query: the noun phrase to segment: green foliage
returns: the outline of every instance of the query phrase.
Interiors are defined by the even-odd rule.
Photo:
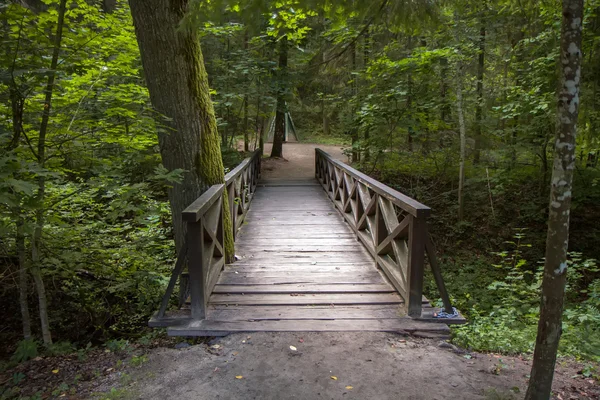
[[[502,269],[506,274],[504,279],[495,281],[489,284],[486,292],[481,294],[488,298],[481,304],[473,305],[468,311],[469,325],[453,329],[453,339],[458,345],[478,350],[512,354],[532,352],[534,347],[539,316],[539,296],[543,270],[543,266],[531,269],[526,260],[521,257],[520,242],[523,236],[519,234],[515,239],[513,251],[498,253],[502,261],[495,267]],[[563,333],[559,350],[562,355],[568,355],[596,361],[600,361],[600,279],[595,279],[587,286],[583,277],[588,274],[597,272],[596,260],[583,260],[579,253],[570,254],[568,276],[571,288],[581,286],[583,290],[578,294],[585,296],[583,300],[575,297],[577,292],[571,292],[571,301],[565,306],[563,325]]]
[[[12,357],[11,356],[11,361],[19,363],[37,357],[38,351],[38,343],[34,340],[30,339],[26,339],[20,341],[17,345],[17,347]]]
[[[137,356],[133,356],[130,361],[131,365],[135,367],[138,367],[142,365],[148,361],[148,356],[144,355],[141,355]]]
[[[117,339],[106,342],[106,346],[107,350],[111,351],[112,352],[117,352],[130,351],[131,349],[129,341],[124,339]]]

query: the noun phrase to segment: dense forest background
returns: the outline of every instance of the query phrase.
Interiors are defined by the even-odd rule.
[[[535,340],[556,120],[557,63],[561,14],[559,1],[492,0],[483,2],[452,1],[442,6],[433,3],[384,0],[347,9],[337,3],[317,9],[310,1],[251,2],[231,7],[218,2],[192,2],[194,12],[183,23],[199,31],[218,124],[225,167],[232,168],[244,157],[237,144],[246,141],[246,151],[259,146],[279,101],[291,111],[301,141],[344,145],[353,166],[433,208],[432,231],[452,298],[471,323],[453,331],[455,343],[478,350],[516,353],[532,351]],[[166,191],[183,173],[162,167],[156,132],[164,129],[150,104],[128,3],[122,0],[86,1],[27,0],[1,4],[0,149],[0,333],[4,354],[25,354],[30,342],[19,342],[24,335],[45,340],[49,352],[121,340],[136,340],[147,333],[144,327],[164,291],[176,255]],[[600,361],[600,249],[600,171],[598,167],[600,112],[600,2],[591,0],[585,4],[583,63],[571,226],[568,287],[561,354]],[[65,6],[61,39],[56,41],[61,5]],[[464,162],[464,188],[458,193],[461,158]],[[432,279],[428,286],[430,299],[436,297]],[[41,330],[39,321],[47,316],[48,324]],[[466,134],[461,154],[461,130]],[[51,94],[52,109],[45,107]],[[23,316],[32,323],[23,327]]]

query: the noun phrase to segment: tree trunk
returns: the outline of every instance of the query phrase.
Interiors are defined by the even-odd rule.
[[[155,121],[163,127],[158,134],[159,144],[163,165],[170,171],[180,169],[184,170],[182,181],[173,185],[168,192],[172,215],[177,251],[184,245],[184,230],[180,213],[210,186],[224,182],[224,172],[220,144],[213,104],[210,98],[208,80],[200,44],[195,30],[179,27],[188,7],[188,0],[173,0],[168,2],[160,0],[129,0],[130,6],[152,105],[161,117]],[[228,196],[223,195],[223,206],[225,233],[225,250],[227,259],[231,260],[233,256],[233,241],[231,219],[228,203]]]
[[[44,173],[38,177],[38,189],[36,199],[37,204],[36,215],[36,222],[31,243],[32,264],[31,269],[31,273],[35,283],[38,296],[40,320],[41,324],[43,341],[46,345],[52,344],[48,315],[48,308],[44,281],[41,272],[41,261],[40,250],[43,233],[43,229],[45,222],[45,199],[46,179]],[[45,169],[45,163],[46,137],[51,109],[54,85],[60,50],[62,39],[62,34],[66,9],[66,0],[61,0],[58,11],[58,17],[52,57],[45,92],[45,96],[44,105],[40,127],[37,150],[38,163],[41,170]]]
[[[444,122],[446,122],[451,110],[450,109],[450,104],[447,98],[448,86],[447,80],[448,70],[448,61],[444,56],[440,60],[440,94],[441,100],[440,115],[440,119]]]
[[[244,151],[247,152],[249,151],[249,130],[248,132],[249,127],[248,106],[248,95],[246,94],[245,93],[243,103],[244,101],[243,107],[244,117],[243,115],[244,145]]]
[[[24,221],[22,217],[18,216],[17,219],[17,224],[16,245],[19,263],[19,300],[22,319],[22,326],[24,339],[28,339],[31,338],[31,321],[28,303],[28,288],[27,265],[27,261],[25,244],[24,225]]]
[[[407,115],[412,116],[412,85],[413,87],[412,78],[412,74],[410,68],[407,72],[407,90],[406,105]],[[408,151],[411,152],[413,151],[413,129],[410,125],[407,130],[407,143]],[[408,35],[408,42],[407,44],[409,52],[412,48],[412,36]]]
[[[370,57],[371,45],[371,38],[369,28],[368,26],[364,34],[363,60],[365,74],[366,74],[369,62]],[[364,161],[367,162],[370,160],[370,128],[368,124],[365,124],[364,129],[365,129],[364,134]],[[365,82],[365,87],[367,86],[367,82]]]
[[[352,161],[354,163],[360,161],[360,153],[357,147],[358,137],[358,131],[355,120],[356,116],[356,106],[352,110],[351,127]],[[354,73],[356,70],[356,46],[354,40],[350,46],[349,50],[351,59],[351,73]],[[357,102],[357,97],[358,89],[356,80],[353,74],[352,77],[352,95],[355,102]]]
[[[461,66],[460,61],[457,61],[456,70],[456,94],[457,100],[456,100],[460,137],[460,158],[459,173],[458,196],[458,220],[462,222],[464,215],[464,191],[465,169],[466,145],[466,133],[463,110],[462,88],[461,85]]]
[[[559,67],[561,72],[561,85],[558,94],[557,127],[556,131],[555,150],[550,197],[544,273],[542,287],[540,316],[530,381],[525,400],[550,398],[557,351],[562,330],[562,317],[567,271],[567,261],[572,183],[575,164],[576,127],[579,109],[579,86],[581,77],[583,0],[563,0],[562,13],[562,24]]]
[[[324,136],[329,136],[330,132],[330,125],[329,116],[327,112],[326,107],[325,100],[321,99],[320,103],[322,122],[323,128],[323,132]]]
[[[286,110],[285,103],[285,95],[287,84],[287,72],[288,50],[287,38],[284,36],[280,39],[279,48],[279,66],[277,78],[278,78],[277,100],[275,124],[275,129],[272,148],[271,157],[283,157],[283,145],[285,133],[285,114]]]
[[[478,164],[480,163],[482,126],[483,104],[484,101],[483,94],[484,70],[485,66],[485,44],[486,30],[482,20],[482,25],[480,29],[479,46],[478,52],[479,52],[478,58],[477,79],[477,99],[475,121],[474,149],[473,160],[474,164]]]
[[[243,110],[244,114],[243,118],[244,140],[244,151],[247,152],[249,151],[249,130],[248,132],[249,127],[248,104],[248,95],[246,92],[244,95],[243,105],[244,109]],[[248,32],[247,29],[244,33],[244,48],[247,53],[248,47]]]

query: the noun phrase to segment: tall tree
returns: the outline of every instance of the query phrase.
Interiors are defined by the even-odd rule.
[[[477,165],[480,161],[481,150],[482,130],[483,108],[484,97],[483,92],[485,61],[485,46],[486,28],[482,17],[480,29],[478,55],[477,78],[477,99],[475,120],[475,126],[473,162]]]
[[[188,10],[188,0],[129,0],[151,102],[158,114],[157,121],[161,128],[158,135],[162,162],[168,170],[183,170],[183,179],[168,189],[177,249],[181,248],[184,240],[184,231],[180,213],[211,185],[224,182],[224,170],[213,104],[210,97],[208,80],[200,44],[195,30],[182,26],[181,22]],[[229,260],[233,255],[233,242],[228,197],[223,195],[226,255]]]
[[[529,400],[550,398],[552,384],[558,346],[562,331],[562,318],[567,272],[567,257],[573,174],[576,158],[575,148],[579,107],[579,90],[581,74],[582,44],[583,0],[562,0],[562,24],[560,48],[560,55],[558,63],[561,73],[558,94],[557,124],[555,142],[555,153],[551,185],[544,271],[542,288],[540,318],[529,386],[525,398]]]
[[[283,143],[285,136],[285,121],[286,105],[285,96],[287,88],[287,74],[288,52],[288,42],[287,37],[285,34],[279,41],[279,66],[277,76],[278,80],[277,93],[277,98],[275,124],[275,129],[271,154],[271,157],[283,157]]]
[[[42,242],[43,230],[46,214],[45,202],[46,196],[46,175],[42,173],[38,178],[37,203],[35,228],[31,242],[31,258],[32,264],[30,270],[35,283],[38,294],[38,299],[43,341],[46,345],[52,344],[52,340],[48,316],[48,309],[45,286],[41,271],[41,258],[40,251]],[[45,92],[45,97],[43,105],[43,110],[39,132],[37,151],[38,164],[41,170],[45,169],[46,159],[46,140],[55,85],[56,73],[62,40],[64,21],[66,10],[66,0],[62,0],[59,4],[57,24],[56,32],[54,38],[53,52]]]

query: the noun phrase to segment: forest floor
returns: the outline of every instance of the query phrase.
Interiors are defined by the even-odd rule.
[[[18,371],[23,381],[21,395],[30,395],[43,390],[43,398],[86,399],[286,399],[441,399],[523,399],[531,364],[528,358],[467,352],[438,339],[413,338],[389,333],[332,332],[328,333],[239,333],[194,345],[180,339],[158,339],[154,348],[144,347],[119,352],[95,351],[84,361],[75,356],[39,358],[20,364]],[[564,359],[558,362],[554,383],[554,399],[600,399],[600,388],[595,380],[582,374],[582,364]]]

